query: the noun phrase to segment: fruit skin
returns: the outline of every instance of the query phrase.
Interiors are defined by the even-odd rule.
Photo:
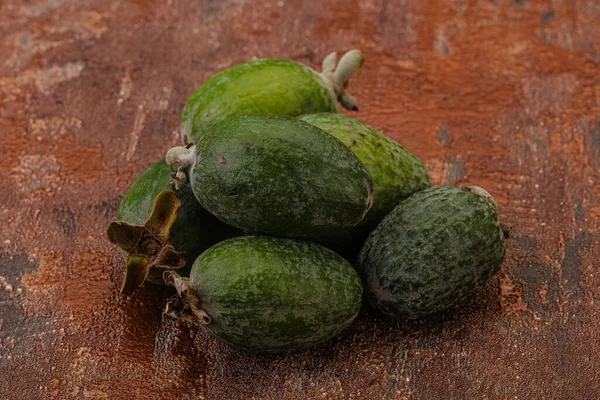
[[[486,283],[499,269],[505,253],[506,245],[494,201],[474,193],[451,187],[432,187],[413,195],[398,205],[369,236],[359,256],[358,269],[364,284],[369,303],[385,315],[392,318],[412,319],[438,312],[461,302],[478,287]]]
[[[362,285],[357,273],[345,260],[332,251],[312,242],[269,237],[246,236],[227,240],[216,245],[204,252],[193,265],[188,283],[189,291],[199,299],[197,306],[210,317],[210,323],[202,325],[208,332],[235,347],[254,353],[278,353],[312,345],[331,338],[351,323],[358,314],[362,299]]]
[[[192,140],[197,140],[208,128],[216,123],[235,115],[263,113],[271,113],[295,116],[307,113],[323,111],[339,112],[335,97],[320,76],[308,67],[294,61],[282,59],[261,59],[237,65],[221,72],[210,79],[199,88],[188,101],[182,113],[182,125],[190,118],[192,121]]]
[[[201,207],[188,186],[176,192],[181,204],[177,218],[171,230],[170,242],[178,251],[186,253],[187,266],[177,272],[187,275],[194,261],[201,252],[220,241],[231,237],[241,235],[240,231],[221,222]],[[165,161],[161,159],[148,168],[144,172],[131,186],[121,201],[117,214],[117,219],[132,224],[143,225],[151,214],[156,196],[163,190],[175,190],[170,183],[172,171]],[[149,282],[157,284],[164,284],[162,277],[163,270],[153,267],[147,278]],[[126,254],[121,250],[122,255],[126,258]]]
[[[179,148],[171,149],[167,155],[169,165],[179,161],[180,167],[177,176],[190,181],[194,194],[204,207],[224,222],[250,232],[267,234],[278,236],[314,239],[342,232],[358,224],[371,206],[373,189],[370,174],[361,162],[337,139],[316,127],[292,117],[273,115],[248,115],[233,117],[218,124],[202,136],[191,149]],[[172,156],[179,151],[185,153],[179,157]]]
[[[368,169],[373,180],[374,192],[374,198],[372,207],[359,226],[360,230],[366,234],[370,233],[387,214],[402,200],[414,193],[432,186],[426,169],[422,161],[407,149],[361,121],[341,114],[327,113],[300,115],[298,118],[322,129],[335,137],[344,143]]]
[[[182,137],[186,135],[189,142],[195,142],[214,124],[236,115],[255,114],[274,114],[295,116],[308,113],[323,112],[340,112],[337,103],[338,98],[348,109],[358,109],[353,98],[345,92],[350,76],[359,69],[363,62],[362,54],[357,50],[351,50],[342,57],[336,70],[336,53],[330,54],[323,63],[323,73],[319,73],[300,63],[286,59],[260,59],[233,66],[215,75],[198,88],[188,101],[183,111],[181,119]]]

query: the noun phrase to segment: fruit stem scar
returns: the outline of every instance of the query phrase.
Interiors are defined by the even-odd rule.
[[[358,111],[358,106],[356,100],[346,91],[348,84],[350,78],[360,69],[364,62],[364,58],[360,50],[354,49],[345,53],[339,61],[336,68],[337,55],[335,52],[328,55],[322,62],[322,71],[321,76],[334,92],[343,107],[349,110]]]
[[[175,164],[179,164],[177,171],[172,176],[171,184],[174,184],[176,191],[189,181],[189,175],[195,164],[195,145],[189,145],[185,146],[177,146],[170,149],[167,153],[165,159],[168,165],[171,166]]]
[[[163,275],[164,280],[167,285],[173,286],[176,290],[179,296],[189,309],[191,312],[197,319],[200,324],[206,325],[211,323],[211,318],[206,312],[199,307],[200,300],[196,294],[191,290],[189,285],[190,279],[188,278],[182,277],[174,271],[165,271]]]

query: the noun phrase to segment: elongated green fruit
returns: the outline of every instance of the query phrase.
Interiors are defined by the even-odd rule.
[[[189,186],[178,191],[176,197],[162,191],[174,189],[170,183],[172,172],[164,160],[159,160],[147,169],[131,186],[123,198],[117,213],[118,221],[109,225],[108,234],[110,241],[120,246],[123,254],[128,260],[126,275],[122,289],[124,294],[130,294],[147,278],[151,283],[165,284],[162,278],[163,268],[172,268],[185,267],[179,273],[187,275],[193,262],[201,252],[219,241],[242,234],[239,230],[224,224],[203,209],[194,196]],[[156,259],[160,253],[162,259]],[[163,253],[166,248],[169,252]]]
[[[182,114],[180,131],[184,144],[196,142],[209,127],[232,116],[250,114],[274,114],[295,116],[314,112],[339,112],[337,101],[340,101],[346,109],[358,110],[356,102],[346,90],[350,77],[362,66],[364,59],[359,50],[351,50],[342,57],[336,67],[337,53],[331,53],[322,63],[323,72],[319,73],[304,65],[294,61],[285,59],[261,59],[233,66],[217,74],[199,87],[186,104]]]
[[[426,169],[422,161],[407,149],[361,121],[341,114],[327,113],[320,113],[300,116],[298,118],[320,128],[329,133],[344,143],[357,157],[369,171],[373,180],[374,190],[374,198],[372,207],[358,228],[357,234],[369,234],[397,204],[412,194],[432,186]]]
[[[364,284],[369,303],[388,317],[409,319],[429,315],[460,303],[478,287],[486,283],[500,268],[506,249],[504,234],[498,219],[495,200],[489,193],[478,187],[460,189],[442,186],[430,188],[413,195],[401,203],[388,215],[368,238],[359,256],[358,268]]]
[[[227,240],[208,249],[197,259],[192,268],[189,279],[179,277],[176,272],[168,272],[165,276],[166,282],[176,287],[181,297],[203,328],[213,335],[238,348],[252,353],[278,353],[312,345],[331,338],[351,323],[359,312],[362,298],[362,286],[359,278],[352,266],[334,252],[314,243],[290,239],[246,236]]]
[[[180,163],[176,177],[178,186],[189,181],[196,197],[205,208],[224,222],[253,233],[262,233],[277,236],[318,239],[324,236],[339,234],[358,224],[369,210],[372,201],[373,189],[370,174],[361,162],[337,139],[317,127],[292,117],[273,115],[250,115],[233,117],[216,125],[204,134],[195,146],[172,148],[166,156],[168,164]]]

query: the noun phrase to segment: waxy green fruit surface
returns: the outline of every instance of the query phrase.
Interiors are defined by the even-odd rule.
[[[211,320],[209,324],[202,326],[215,336],[234,346],[250,352],[261,353],[272,353],[283,352],[315,344],[333,337],[352,322],[359,312],[362,299],[362,286],[358,275],[351,265],[334,252],[312,242],[278,238],[247,236],[227,240],[212,247],[202,254],[193,265],[190,276],[189,287],[199,300],[198,307],[207,313]]]
[[[278,236],[316,239],[326,236],[341,234],[361,222],[371,205],[373,193],[372,181],[369,172],[350,150],[340,141],[317,127],[292,117],[272,115],[249,115],[233,117],[216,125],[203,135],[195,145],[195,164],[189,174],[193,192],[204,207],[224,222],[253,233],[260,233]]]

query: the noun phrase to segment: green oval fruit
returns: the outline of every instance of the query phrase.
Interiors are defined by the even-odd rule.
[[[359,160],[337,139],[316,127],[292,117],[273,115],[249,115],[233,117],[218,124],[202,136],[195,146],[188,148],[179,147],[169,151],[167,158],[168,164],[181,163],[176,177],[181,182],[190,181],[194,194],[204,207],[224,222],[248,231],[286,237],[317,238],[342,232],[358,224],[369,209],[372,199],[372,181],[369,173]]]
[[[187,103],[183,111],[181,121],[181,133],[184,144],[195,142],[211,126],[232,116],[250,114],[274,114],[295,116],[307,113],[324,112],[339,112],[336,100],[340,100],[346,108],[357,110],[357,105],[353,98],[345,91],[349,79],[361,66],[364,60],[359,50],[352,50],[344,55],[336,68],[336,54],[332,53],[323,61],[323,72],[319,73],[304,65],[294,61],[285,59],[261,59],[237,65],[220,72],[198,88]]]
[[[438,312],[461,302],[478,287],[487,282],[500,268],[506,249],[505,239],[498,219],[495,200],[481,188],[475,187],[463,190],[451,187],[433,187],[417,193],[402,202],[388,215],[368,238],[359,256],[358,268],[364,284],[369,303],[388,317],[412,319]]]
[[[426,169],[422,161],[407,149],[361,121],[341,114],[327,113],[319,113],[300,116],[298,118],[322,129],[335,137],[344,143],[368,169],[373,180],[374,192],[374,198],[372,207],[359,226],[362,231],[367,234],[374,229],[389,212],[402,200],[414,193],[432,186]]]
[[[216,245],[204,252],[193,265],[189,279],[181,278],[175,273],[168,273],[164,279],[175,287],[208,332],[235,347],[254,353],[278,353],[312,345],[331,338],[351,323],[359,312],[362,298],[362,286],[359,278],[352,266],[334,252],[314,243],[290,239],[246,236],[227,240]]]
[[[189,187],[184,187],[176,193],[181,205],[176,218],[170,229],[170,242],[176,250],[185,254],[187,262],[186,266],[180,273],[187,275],[194,261],[202,251],[222,240],[242,234],[239,230],[224,224],[205,210],[198,202]],[[172,171],[163,159],[148,168],[131,186],[121,201],[117,214],[117,219],[128,224],[142,226],[148,221],[152,212],[156,197],[164,190],[174,189],[170,182]],[[146,279],[153,283],[164,284],[162,277],[163,269],[152,267]],[[122,251],[123,256],[127,259],[127,252]]]

